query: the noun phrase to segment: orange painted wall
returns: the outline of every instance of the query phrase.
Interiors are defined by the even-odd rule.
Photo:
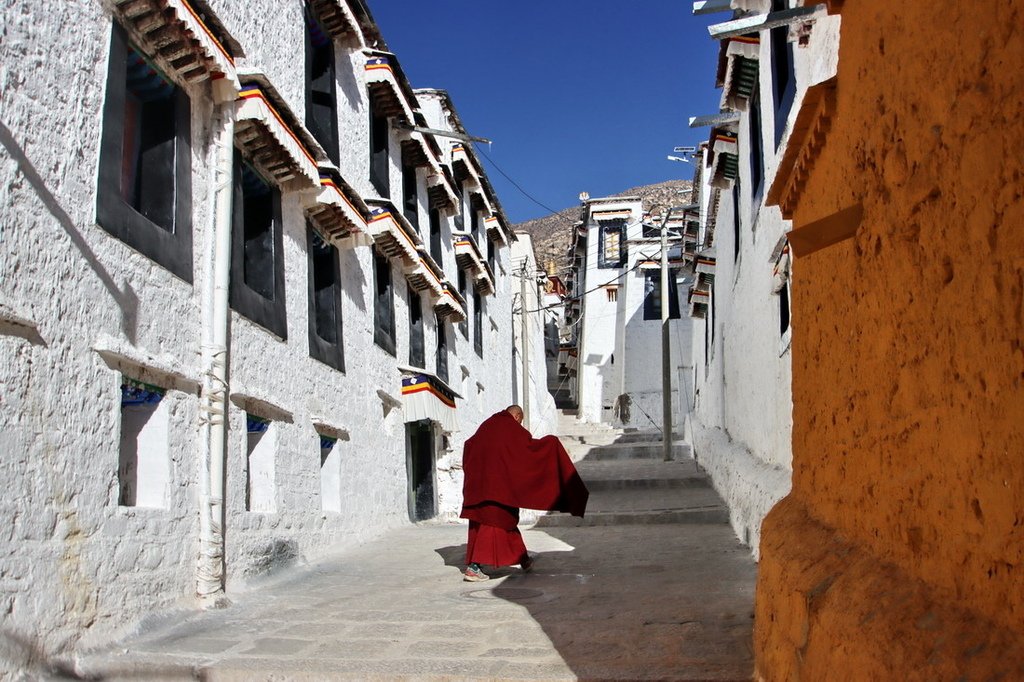
[[[925,672],[1012,671],[1024,678],[1024,93],[1024,1],[940,3],[922,0],[848,0],[843,6],[835,117],[792,218],[796,228],[862,201],[865,215],[856,237],[795,261],[793,269],[793,492],[763,524],[756,634],[759,673],[766,679],[821,679],[813,671],[838,671],[832,679],[866,679],[860,673],[929,678]],[[964,623],[985,624],[991,639],[960,647],[950,642]],[[871,645],[875,659],[896,657],[895,667],[874,668],[852,650]],[[824,543],[847,559],[836,564]],[[939,669],[919,668],[931,657]],[[1005,655],[990,657],[995,641]]]

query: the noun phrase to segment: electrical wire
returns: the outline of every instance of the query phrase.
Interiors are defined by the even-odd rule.
[[[648,254],[641,252],[642,259],[638,259],[636,263],[630,268],[624,271],[616,277],[602,284],[598,285],[575,296],[565,298],[558,303],[553,304],[539,308],[525,311],[525,312],[530,313],[543,311],[564,306],[568,302],[581,300],[586,294],[594,292],[622,279],[624,277],[639,268],[644,259],[653,258],[653,254]]]
[[[489,162],[492,167],[526,197],[539,206],[554,214],[561,212],[551,208],[534,197],[530,194],[511,177],[500,168],[482,149],[482,145],[478,143],[476,146],[476,150]]]

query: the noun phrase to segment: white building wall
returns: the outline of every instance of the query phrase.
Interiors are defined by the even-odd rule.
[[[522,287],[522,280],[517,279],[526,271],[525,302],[518,302],[515,309],[521,311],[525,308],[528,328],[525,349],[522,337],[522,317],[514,315],[515,354],[517,363],[515,393],[519,398],[520,406],[524,401],[523,396],[529,395],[529,420],[523,424],[537,437],[554,433],[557,423],[557,413],[553,397],[548,391],[548,369],[546,348],[545,327],[548,317],[543,309],[544,303],[542,286],[538,282],[538,277],[547,280],[537,262],[531,238],[527,233],[517,233],[517,240],[510,251],[515,275],[509,282],[516,282]],[[525,390],[523,385],[522,356],[523,352],[528,353],[529,375]]]
[[[717,258],[712,304],[706,321],[694,320],[692,339],[693,361],[696,375],[696,402],[692,422],[695,452],[729,506],[733,528],[757,557],[761,522],[773,505],[790,491],[792,418],[790,334],[781,332],[779,296],[772,295],[773,250],[792,225],[783,220],[778,208],[762,204],[785,150],[802,95],[809,86],[833,76],[837,66],[839,17],[829,17],[815,24],[809,47],[794,47],[797,92],[781,142],[776,151],[770,40],[762,33],[759,76],[764,167],[762,188],[752,187],[750,113],[742,113],[739,125],[739,193],[722,189],[714,239]],[[702,199],[707,203],[711,187],[704,185]]]
[[[198,536],[200,300],[211,236],[212,97],[208,85],[188,87],[192,109],[191,179],[193,283],[186,282],[105,232],[96,223],[97,170],[112,18],[99,2],[59,3],[43,12],[28,0],[2,0],[6,36],[0,47],[0,89],[4,92],[0,125],[0,316],[0,476],[10,492],[0,503],[0,601],[6,636],[38,646],[44,656],[103,641],[152,610],[193,599]],[[346,372],[339,372],[309,357],[306,224],[299,196],[285,191],[282,202],[287,339],[280,339],[232,310],[230,318],[230,399],[226,470],[227,590],[273,567],[323,554],[329,547],[361,541],[387,528],[408,523],[403,412],[380,394],[400,400],[400,366],[409,356],[404,277],[394,268],[397,358],[373,344],[373,269],[369,248],[340,250]],[[454,516],[461,501],[461,444],[484,418],[511,402],[512,321],[508,246],[498,250],[497,293],[486,298],[484,355],[482,359],[456,329],[449,329],[451,386],[459,393],[459,431],[438,442],[438,497],[441,518]],[[264,71],[299,119],[304,119],[302,6],[261,0],[241,4],[215,0],[209,5],[246,51],[246,64]],[[162,506],[119,506],[117,473],[121,435],[120,387],[123,375],[168,389],[158,411],[166,423],[166,503]],[[363,195],[368,195],[368,118],[362,56],[338,45],[341,172]],[[245,511],[247,411],[272,420],[273,504],[265,511]],[[314,421],[348,434],[335,444],[340,497],[327,512],[321,499],[320,444]],[[446,274],[455,282],[450,220],[443,220]],[[425,305],[427,365],[434,367],[433,314]],[[392,193],[401,192],[397,142],[392,142]]]

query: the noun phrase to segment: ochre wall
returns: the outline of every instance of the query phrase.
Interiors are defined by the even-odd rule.
[[[792,218],[798,228],[861,201],[865,216],[855,237],[793,262],[793,490],[763,524],[755,639],[759,674],[765,679],[951,679],[962,673],[975,680],[999,672],[1024,680],[1024,266],[1024,2],[937,3],[920,0],[850,0],[843,5],[835,116]]]

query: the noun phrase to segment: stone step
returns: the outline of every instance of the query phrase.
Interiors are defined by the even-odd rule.
[[[540,528],[571,527],[590,527],[667,524],[729,524],[728,509],[723,506],[713,506],[684,509],[634,511],[590,512],[583,519],[565,514],[551,514],[541,517],[533,527]]]
[[[621,436],[617,439],[616,443],[637,443],[662,442],[663,439],[660,431],[624,431]],[[679,440],[677,436],[677,441]]]
[[[670,478],[604,479],[585,479],[586,485],[591,492],[630,490],[630,491],[647,490],[681,489],[700,488],[708,488],[712,485],[706,475],[680,478]]]
[[[613,444],[594,447],[586,456],[587,461],[596,461],[634,459],[654,460],[664,458],[662,443],[627,443],[625,444]],[[678,460],[690,457],[690,446],[684,443],[674,443],[672,449],[672,457]]]

